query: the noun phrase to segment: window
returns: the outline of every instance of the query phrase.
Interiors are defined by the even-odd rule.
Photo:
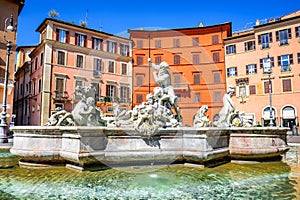
[[[240,97],[244,97],[247,96],[246,87],[245,85],[239,85],[239,95]]]
[[[200,73],[194,73],[193,76],[194,84],[200,84]]]
[[[261,44],[262,49],[268,48],[270,47],[269,44],[270,43],[272,42],[272,33],[270,32],[271,33],[261,34],[263,35],[258,35],[258,44]]]
[[[106,96],[109,96],[112,101],[117,95],[116,96],[117,92],[116,94],[117,90],[116,92],[116,86],[112,85],[107,85],[106,88]]]
[[[129,88],[127,87],[121,86],[120,89],[120,102],[123,103],[129,102]]]
[[[102,71],[103,71],[102,66],[102,59],[96,58],[94,58],[93,61],[93,75],[95,76],[99,76]]]
[[[220,57],[219,52],[215,52],[217,53],[213,53],[213,61],[215,62],[219,62],[220,61]]]
[[[256,93],[256,86],[254,85],[250,85],[249,87],[249,91],[250,95],[255,95]]]
[[[194,93],[194,101],[195,103],[199,103],[200,101],[200,93],[196,93],[195,95]]]
[[[283,92],[291,92],[292,91],[291,84],[291,79],[284,79],[283,78],[282,83]]]
[[[111,53],[116,53],[116,48],[117,50],[116,46],[117,48],[117,43],[116,42],[108,41],[107,42],[107,51]]]
[[[181,81],[181,75],[179,74],[175,74],[174,77],[174,85],[175,89],[176,87],[180,87]]]
[[[178,55],[174,55],[174,64],[180,64],[180,56]]]
[[[143,57],[141,56],[137,56],[137,65],[143,65]]]
[[[226,46],[226,54],[235,54],[236,52],[236,45],[228,45],[230,46]]]
[[[56,40],[60,42],[66,43],[70,42],[68,41],[69,39],[69,31],[64,30],[60,29],[56,29],[56,35],[57,33],[56,38]]]
[[[155,59],[155,64],[158,65],[161,63],[161,56],[156,56]]]
[[[227,76],[230,77],[237,76],[238,75],[237,71],[237,67],[229,67],[231,68],[227,68]]]
[[[269,81],[265,81],[264,84],[264,93],[269,93]],[[272,90],[272,85],[271,87],[271,92]]]
[[[76,67],[79,68],[83,68],[83,55],[77,55],[76,60]]]
[[[127,64],[123,63],[121,65],[121,74],[123,75],[127,75]]]
[[[115,62],[113,61],[108,61],[108,72],[111,73],[115,73]]]
[[[42,66],[43,65],[44,53],[41,53],[40,56],[40,66]]]
[[[65,52],[61,51],[58,51],[57,54],[57,64],[64,65],[65,65]]]
[[[100,90],[99,83],[93,82],[91,84],[95,89],[95,95],[96,101],[98,101],[100,96]]]
[[[195,46],[199,46],[199,38],[192,38],[192,45]]]
[[[219,44],[219,39],[218,35],[214,35],[213,37],[212,35],[212,44]]]
[[[296,38],[299,38],[300,36],[300,26],[296,27],[295,28],[295,34]]]
[[[143,40],[137,40],[137,48],[143,48]]]
[[[221,83],[221,79],[220,74],[219,72],[215,72],[214,75],[214,83],[216,84]]]
[[[262,58],[264,59],[260,59],[260,68],[263,69],[263,73],[269,73],[268,68],[265,69],[264,66],[268,66],[268,58]],[[274,57],[270,57],[269,60],[270,58],[270,67],[274,67]]]
[[[92,42],[93,46],[92,44],[93,47],[91,47],[95,50],[102,50],[102,42],[103,40],[99,38],[94,38],[93,36],[93,44]]]
[[[84,85],[84,81],[81,79],[76,79],[75,77],[75,88],[78,87],[83,87]]]
[[[41,93],[42,91],[42,79],[39,79],[38,84],[38,92]]]
[[[193,64],[200,64],[199,54],[194,54],[193,57]]]
[[[293,64],[293,54],[288,54],[286,55],[278,56],[278,66],[281,66],[281,71],[290,71],[291,69],[290,64]]]
[[[123,56],[129,56],[129,46],[124,44],[120,44],[121,54]]]
[[[136,78],[137,78],[136,81],[136,86],[142,86],[143,84],[144,75],[137,75]]]
[[[75,42],[77,46],[80,46],[85,47],[86,45],[87,36],[85,35],[80,34],[76,33],[75,36]]]
[[[246,51],[255,50],[256,48],[254,39],[253,41],[248,41],[244,43],[245,52]]]
[[[38,58],[36,56],[35,60],[34,64],[35,62],[35,70],[37,70],[38,66]]]
[[[280,45],[284,45],[288,44],[288,39],[290,39],[292,35],[291,33],[291,29],[289,28],[290,29],[279,30],[281,31],[276,31],[276,41],[280,41],[279,42]]]
[[[246,73],[247,75],[252,74],[257,74],[257,65],[255,64],[248,64],[250,65],[246,65]]]
[[[161,40],[155,40],[155,48],[161,48]]]
[[[214,92],[214,102],[221,102],[221,93],[219,92]]]
[[[64,83],[65,79],[63,78],[56,78],[56,87],[55,85],[56,93],[56,98],[61,98],[63,97],[64,89]]]
[[[175,39],[174,38],[173,43],[174,48],[176,48],[180,47],[180,40],[179,39]]]
[[[141,94],[136,94],[136,103],[142,103],[143,101],[143,95]]]
[[[33,80],[33,95],[36,95],[36,80]]]
[[[176,94],[174,95],[178,98],[176,98],[176,102],[181,102],[181,94]]]

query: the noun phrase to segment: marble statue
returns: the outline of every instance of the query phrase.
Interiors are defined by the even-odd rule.
[[[169,95],[169,98],[165,106],[173,106],[176,113],[176,117],[179,122],[181,122],[182,121],[179,108],[176,101],[177,98],[174,91],[173,87],[171,83],[171,76],[169,72],[169,66],[167,62],[161,62],[160,65],[153,64],[151,60],[151,58],[148,59],[150,65],[154,71],[153,73],[156,83],[163,89],[163,93]]]
[[[239,111],[236,109],[236,105],[235,104],[232,100],[231,97],[233,96],[234,92],[235,91],[233,86],[229,86],[227,90],[227,92],[223,97],[223,106],[220,112],[219,113],[219,118],[218,120],[214,122],[214,126],[221,127],[230,127],[234,124],[231,123],[234,122],[235,126],[241,126],[241,119],[239,119],[239,114],[238,116]]]
[[[210,127],[211,125],[211,123],[208,118],[206,114],[208,110],[208,106],[206,105],[202,105],[200,109],[197,112],[194,117],[193,122],[193,126],[196,127]]]
[[[67,126],[102,126],[106,124],[106,122],[100,118],[100,111],[96,108],[95,101],[95,89],[93,86],[83,87],[79,86],[75,88],[75,94],[82,99],[76,104],[72,112],[68,112],[64,110],[61,110],[50,116],[48,122],[44,125],[49,126],[58,126],[62,125]]]

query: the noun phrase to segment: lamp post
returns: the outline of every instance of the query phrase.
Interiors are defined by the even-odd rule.
[[[268,79],[269,93],[270,113],[270,121],[269,126],[272,127],[274,126],[273,120],[273,116],[272,101],[272,90],[271,73],[272,73],[271,66],[272,68],[271,64],[271,60],[269,54],[268,54],[263,63],[264,67],[264,72],[267,73],[268,73]]]
[[[1,118],[0,127],[0,143],[6,143],[8,142],[7,131],[8,127],[7,120],[7,111],[6,113],[7,105],[7,90],[8,80],[9,60],[10,54],[12,54],[11,50],[12,46],[12,42],[6,39],[6,32],[8,31],[13,32],[14,30],[13,21],[13,17],[11,14],[10,18],[6,18],[5,22],[4,31],[4,39],[6,42],[7,51],[6,56],[6,64],[4,82],[3,100],[2,105],[2,110],[0,118]],[[7,27],[7,22],[9,19],[9,24]]]

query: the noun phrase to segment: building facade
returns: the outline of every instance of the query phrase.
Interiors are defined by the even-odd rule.
[[[129,30],[130,36],[134,43],[133,48],[133,106],[137,105],[146,100],[146,95],[153,92],[153,88],[157,86],[154,80],[153,71],[148,62],[149,56],[154,64],[160,64],[163,60],[169,64],[173,88],[177,98],[177,104],[179,105],[183,121],[183,125],[192,125],[193,121],[193,117],[202,105],[209,105],[208,114],[211,121],[218,114],[222,106],[222,98],[226,90],[224,47],[223,39],[231,36],[231,23],[225,23],[216,25],[203,27],[201,24],[199,27],[162,30]]]
[[[121,103],[121,107],[125,109],[131,108],[132,69],[131,52],[131,40],[103,32],[55,19],[46,18],[37,29],[40,34],[40,42],[34,50],[30,54],[31,61],[30,72],[30,116],[29,125],[42,125],[46,123],[50,115],[57,110],[58,107],[67,111],[71,111],[79,100],[74,93],[77,86],[86,86],[93,85],[96,89],[96,103],[104,99],[109,102],[117,100]]]
[[[14,93],[13,112],[15,117],[15,125],[29,125],[30,117],[30,111],[29,113],[30,108],[29,106],[31,90],[30,80],[30,76],[31,60],[29,56],[30,52],[36,47],[34,46],[20,46],[17,48],[16,69],[15,76],[14,89],[15,87]]]
[[[225,47],[226,51],[225,60],[227,73],[226,74],[226,80],[228,85],[232,85],[236,87],[236,95],[232,98],[236,101],[238,109],[245,112],[248,117],[253,119],[256,124],[268,126],[270,122],[270,116],[272,117],[273,123],[277,126],[292,127],[298,124],[298,120],[300,105],[299,99],[300,97],[300,37],[300,11],[275,19],[271,19],[266,23],[261,24],[258,20],[252,30],[236,33],[231,37],[225,39]],[[265,67],[270,65],[270,72]],[[272,109],[269,108],[272,103]]]
[[[0,0],[0,101],[1,107],[0,105],[1,112],[2,110],[4,87],[5,73],[6,65],[7,49],[6,45],[9,40],[12,44],[11,51],[13,53],[9,56],[8,77],[7,94],[6,111],[8,115],[8,124],[11,120],[13,108],[14,80],[14,71],[16,52],[16,26],[14,32],[8,31],[4,34],[4,30],[6,29],[9,24],[9,19],[12,15],[13,19],[13,22],[15,26],[18,24],[18,17],[24,5],[25,0]],[[6,27],[4,26],[6,21]]]

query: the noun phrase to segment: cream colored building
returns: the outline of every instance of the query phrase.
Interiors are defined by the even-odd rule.
[[[235,33],[230,37],[225,39],[225,60],[227,75],[226,77],[227,85],[232,85],[236,87],[236,96],[233,98],[236,103],[239,110],[244,111],[246,115],[254,120],[255,124],[260,124],[264,126],[268,126],[270,121],[270,100],[271,100],[273,112],[272,111],[273,122],[278,126],[292,127],[293,125],[298,124],[298,120],[300,105],[300,48],[300,11],[278,18],[271,19],[266,23],[262,23],[258,20],[255,26],[251,30]],[[263,71],[268,55],[271,67],[270,79],[272,88],[271,99],[269,91],[269,74]]]

